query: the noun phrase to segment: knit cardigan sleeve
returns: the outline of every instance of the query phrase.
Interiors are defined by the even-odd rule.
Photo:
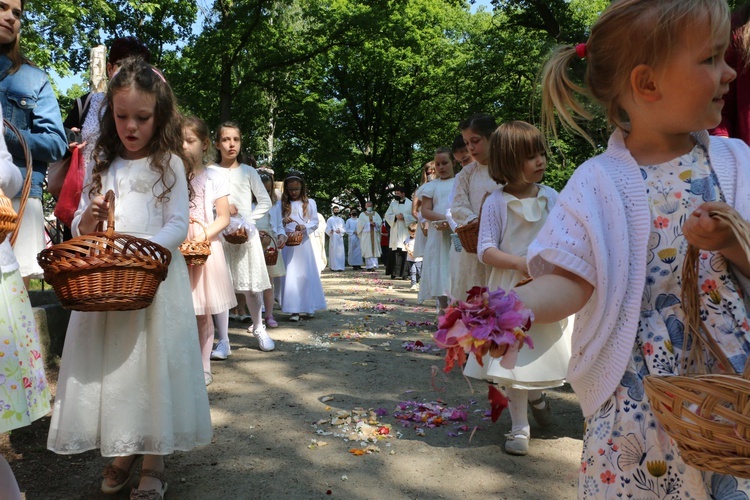
[[[462,169],[461,175],[456,177],[454,184],[454,194],[450,209],[451,216],[457,226],[464,225],[471,222],[478,217],[472,208],[471,204],[470,193],[472,174],[477,167],[476,161]]]
[[[576,316],[568,378],[579,399],[584,415],[589,416],[613,393],[624,373],[633,346],[639,318],[640,302],[645,281],[646,251],[650,217],[645,190],[638,166],[624,147],[621,134],[615,133],[607,152],[586,162],[578,168],[561,193],[544,226],[528,251],[529,272],[534,278],[550,273],[557,267],[570,271],[594,285],[594,292],[589,301]]]

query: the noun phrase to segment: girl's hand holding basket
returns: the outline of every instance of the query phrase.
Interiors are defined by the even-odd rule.
[[[521,301],[514,291],[506,292],[501,288],[489,293],[486,287],[474,287],[469,291],[466,302],[461,301],[455,302],[445,310],[445,314],[438,319],[438,331],[434,334],[434,340],[439,347],[446,349],[444,372],[448,372],[454,367],[456,360],[462,366],[466,360],[466,354],[473,353],[479,365],[483,366],[482,356],[489,353],[492,358],[502,358],[500,365],[507,369],[514,368],[518,352],[525,343],[533,349],[532,339],[526,334],[534,319],[533,314]]]

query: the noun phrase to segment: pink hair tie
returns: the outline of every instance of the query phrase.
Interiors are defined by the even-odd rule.
[[[163,83],[167,83],[165,78],[161,72],[156,68],[152,66],[151,65],[151,70],[160,78]]]
[[[580,43],[575,46],[575,50],[578,57],[582,59],[586,57],[587,49],[587,44],[585,43]]]

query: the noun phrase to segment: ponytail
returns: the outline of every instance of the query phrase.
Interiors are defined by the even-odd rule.
[[[544,135],[558,137],[555,114],[559,117],[562,127],[571,132],[579,134],[594,146],[594,142],[577,122],[576,117],[591,120],[592,116],[578,99],[575,94],[589,95],[585,88],[573,82],[567,72],[573,60],[579,56],[574,46],[561,46],[554,51],[542,70],[541,76],[542,90],[542,104],[541,125]]]

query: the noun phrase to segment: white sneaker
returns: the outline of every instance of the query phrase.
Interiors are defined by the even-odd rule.
[[[504,449],[508,454],[522,456],[528,453],[529,442],[530,438],[528,433],[522,430],[512,431],[506,435],[506,439]]]
[[[419,290],[418,289],[418,285],[416,284],[415,284],[410,287],[410,290],[415,291]]]
[[[274,342],[267,333],[265,327],[261,327],[254,330],[252,335],[258,340],[260,349],[266,352],[271,351],[275,349],[275,344]]]
[[[220,340],[217,345],[215,349],[212,351],[210,359],[215,360],[226,360],[231,354],[231,348],[229,342],[225,340]]]

